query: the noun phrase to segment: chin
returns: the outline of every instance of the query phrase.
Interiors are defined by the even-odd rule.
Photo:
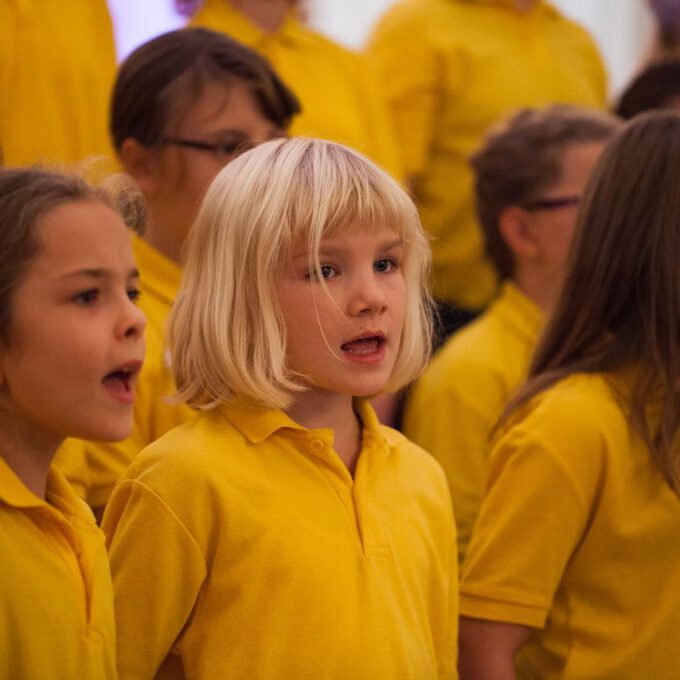
[[[113,423],[104,425],[100,422],[95,426],[85,428],[75,436],[78,438],[98,442],[119,442],[127,438],[132,432],[132,424],[130,420],[127,420],[123,423],[119,424]]]

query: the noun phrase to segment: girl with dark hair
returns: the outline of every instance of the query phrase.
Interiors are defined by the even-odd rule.
[[[534,358],[528,381],[507,407],[489,460],[485,496],[469,549],[461,589],[461,679],[551,678],[651,678],[666,680],[677,677],[674,661],[680,642],[680,589],[676,573],[680,558],[680,514],[677,435],[680,422],[680,275],[680,115],[654,112],[633,120],[610,142],[589,183],[572,250],[569,272],[560,300]]]

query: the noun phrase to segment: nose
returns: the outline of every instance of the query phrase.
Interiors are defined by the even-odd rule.
[[[384,287],[379,277],[373,271],[370,274],[359,276],[355,282],[351,293],[350,306],[350,314],[353,316],[366,316],[371,317],[383,313],[387,307],[387,299],[385,294]]]
[[[117,335],[122,339],[138,339],[142,337],[147,323],[146,317],[140,308],[131,300],[126,297],[125,301],[117,323]]]

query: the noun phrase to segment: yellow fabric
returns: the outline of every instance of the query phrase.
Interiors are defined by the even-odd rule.
[[[468,308],[480,308],[489,301],[495,290],[495,274],[483,254],[480,232],[473,213],[472,180],[467,158],[479,145],[488,126],[517,107],[560,102],[603,107],[607,81],[595,46],[585,31],[542,1],[524,15],[506,2],[463,0],[403,0],[391,7],[377,25],[366,52],[381,74],[391,110],[406,177],[412,179],[424,226],[435,238],[433,245],[435,295]]]
[[[53,469],[49,473],[46,493],[47,503],[30,492],[0,457],[0,677],[15,680],[33,680],[43,678],[76,678],[80,680],[115,679],[115,636],[112,586],[103,535],[95,525],[91,511],[73,493],[64,478]]]
[[[480,505],[490,434],[507,399],[524,379],[542,322],[542,314],[538,307],[512,283],[506,281],[498,298],[483,315],[453,336],[437,354],[411,393],[405,410],[404,433],[413,441],[434,455],[445,470],[452,497],[457,528],[459,563],[463,560]]]
[[[400,180],[402,175],[399,159],[383,93],[377,80],[363,56],[350,51],[303,25],[292,11],[277,33],[264,33],[250,19],[227,0],[206,0],[192,20],[191,25],[201,26],[226,33],[257,51],[267,58],[284,81],[301,101],[302,113],[293,120],[290,133],[295,136],[301,135],[325,138],[351,146],[370,157]]]
[[[445,477],[434,460],[399,434],[379,424],[368,402],[360,402],[359,411],[365,430],[354,481],[333,449],[333,431],[303,429],[280,411],[254,411],[235,404],[199,414],[195,420],[169,432],[139,455],[109,500],[103,526],[109,540],[117,616],[119,672],[122,680],[151,678],[170,651],[180,655],[186,675],[194,680],[294,678],[372,680],[456,678],[457,568],[454,527]]]
[[[676,679],[680,624],[680,583],[676,577],[680,560],[680,500],[672,493],[643,443],[628,423],[620,397],[626,389],[601,375],[573,375],[537,397],[518,412],[507,432],[497,442],[489,459],[487,490],[466,560],[461,590],[461,613],[467,616],[537,627],[518,659],[518,677],[567,680]]]
[[[174,382],[168,371],[164,343],[166,321],[181,281],[182,271],[180,267],[142,239],[136,236],[133,239],[133,248],[140,275],[140,307],[147,317],[145,359],[136,390],[133,431],[129,438],[119,443],[85,443],[86,470],[78,462],[78,444],[68,440],[60,450],[57,463],[77,491],[87,485],[85,498],[94,509],[105,505],[115,485],[139,451],[172,428],[192,418],[195,411],[183,404],[168,404],[166,398],[175,392]]]
[[[87,502],[89,491],[92,485],[90,470],[87,461],[85,449],[86,441],[70,438],[64,441],[58,450],[53,461],[53,466],[67,479],[76,495]]]
[[[116,59],[111,21],[105,0],[70,0],[66,3],[53,0],[4,0],[0,5],[0,145],[4,152],[4,165],[24,165],[36,163],[72,163],[91,156],[112,156],[107,132],[109,99],[116,68]]]

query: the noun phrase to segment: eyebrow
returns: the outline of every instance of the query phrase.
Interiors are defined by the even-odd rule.
[[[100,279],[106,278],[109,274],[110,270],[95,268],[86,268],[67,273],[62,278],[64,279],[80,277],[84,277]],[[128,273],[127,278],[130,279],[139,278],[140,274],[138,268],[133,268]]]

